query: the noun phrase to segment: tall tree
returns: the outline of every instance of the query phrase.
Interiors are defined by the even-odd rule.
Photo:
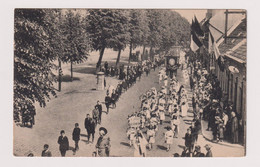
[[[64,54],[61,58],[63,62],[70,62],[71,64],[71,81],[73,81],[73,63],[81,63],[88,59],[87,58],[91,49],[91,43],[88,34],[85,29],[86,25],[85,21],[77,11],[71,9],[66,11],[62,22],[62,31],[64,38]]]
[[[61,80],[62,74],[61,63],[62,57],[64,54],[64,43],[65,39],[62,33],[62,10],[60,9],[48,9],[50,10],[46,10],[45,25],[46,28],[45,28],[48,34],[50,47],[52,48],[52,53],[58,60],[58,65],[59,63],[58,70],[58,90],[61,91]]]
[[[91,9],[93,10],[88,10],[87,19],[88,24],[86,29],[90,35],[91,39],[93,43],[93,48],[98,51],[100,52],[99,59],[97,63],[97,71],[101,65],[102,60],[105,48],[111,48],[116,49],[120,52],[119,53],[118,57],[120,57],[120,53],[121,51],[125,46],[127,39],[127,34],[125,30],[127,29],[126,25],[125,25],[127,20],[126,20],[125,16],[124,11],[120,11],[116,9]],[[121,12],[122,16],[119,16]],[[119,22],[122,21],[122,23]],[[122,30],[119,29],[122,28]]]
[[[148,23],[149,27],[148,45],[150,46],[150,53],[151,55],[152,50],[160,44],[162,40],[162,38],[161,34],[163,30],[162,31],[162,26],[163,24],[162,19],[163,15],[162,10],[155,9],[154,9],[147,10]]]
[[[114,19],[112,24],[114,25],[113,32],[113,38],[110,39],[110,44],[113,48],[114,50],[118,51],[118,54],[116,62],[116,65],[117,67],[120,61],[121,51],[125,49],[126,46],[129,42],[130,36],[129,32],[128,19],[128,11],[126,10],[113,10],[113,17]]]
[[[148,39],[150,32],[148,19],[147,14],[147,10],[140,10],[140,16],[139,14],[140,22],[141,34],[141,40],[139,46],[143,46],[143,52],[142,54],[144,57],[145,53],[145,49],[148,44]]]
[[[129,29],[130,35],[129,58],[128,63],[130,63],[132,52],[132,50],[136,48],[137,46],[141,46],[143,43],[143,33],[145,33],[141,30],[145,30],[145,28],[142,23],[143,23],[142,20],[142,10],[132,9],[131,9],[129,13]]]
[[[46,11],[41,9],[15,9],[14,32],[14,120],[19,121],[17,115],[21,114],[28,109],[31,112],[35,111],[35,102],[39,103],[41,107],[46,107],[46,101],[50,99],[51,95],[56,96],[55,90],[53,86],[53,82],[55,81],[55,75],[51,72],[56,66],[52,63],[55,59],[55,55],[51,54],[53,50],[49,44],[49,39],[48,34],[45,30],[45,21]]]

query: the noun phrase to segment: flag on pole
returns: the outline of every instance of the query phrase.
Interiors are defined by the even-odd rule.
[[[198,36],[203,37],[204,35],[204,33],[195,15],[194,17],[194,22],[192,22],[192,29]]]
[[[194,21],[192,17],[191,30],[192,31],[194,31]]]
[[[195,31],[191,31],[191,40],[190,47],[193,52],[195,52],[203,45],[197,36],[194,32]]]
[[[219,58],[220,54],[218,47],[215,41],[213,36],[212,35],[210,31],[209,34],[209,41],[208,48],[209,46],[208,50],[210,54],[211,54],[213,51],[216,59],[217,60]]]

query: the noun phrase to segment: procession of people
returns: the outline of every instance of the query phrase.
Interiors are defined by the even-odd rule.
[[[134,156],[143,157],[147,156],[147,147],[150,152],[153,148],[153,144],[157,143],[156,139],[159,129],[164,131],[165,147],[167,152],[171,150],[171,146],[174,142],[173,138],[179,138],[180,124],[180,120],[183,120],[187,117],[189,108],[188,103],[188,95],[186,90],[184,86],[178,80],[174,74],[173,78],[169,78],[165,67],[161,67],[158,75],[159,79],[160,89],[158,90],[154,87],[150,89],[145,93],[140,96],[141,105],[139,110],[128,116],[128,123],[127,136],[129,140],[129,146],[134,146]],[[191,122],[191,126],[187,129],[187,133],[184,137],[184,149],[186,153],[185,156],[191,157],[202,157],[202,155],[208,155],[202,153],[198,156],[198,152],[201,146],[197,144],[204,144],[199,141],[201,138],[201,123],[199,118],[195,117]],[[170,122],[165,121],[166,117],[170,117]],[[204,147],[211,147],[208,143],[208,145]]]
[[[118,85],[108,85],[106,91],[106,95],[103,103],[98,100],[92,111],[87,112],[84,124],[87,134],[87,143],[96,143],[93,151],[92,156],[110,156],[111,140],[113,140],[109,135],[108,130],[102,126],[102,113],[109,114],[111,109],[115,109],[117,107],[116,103],[120,100],[120,96],[134,85],[137,81],[141,79],[142,74],[149,75],[149,71],[154,68],[158,68],[158,78],[159,88],[152,87],[139,97],[140,107],[133,107],[134,112],[128,116],[127,121],[128,127],[126,130],[126,136],[129,141],[129,146],[133,151],[133,156],[138,157],[144,157],[149,156],[149,152],[155,150],[153,146],[161,144],[166,152],[174,152],[173,157],[212,157],[214,153],[211,151],[212,145],[208,142],[205,143],[202,133],[202,120],[208,123],[208,130],[212,130],[213,138],[212,142],[222,142],[226,140],[234,143],[238,143],[238,120],[235,112],[232,107],[232,104],[224,103],[222,99],[219,83],[214,75],[208,73],[199,61],[192,62],[185,59],[181,63],[183,81],[181,82],[177,79],[177,75],[169,76],[167,69],[163,63],[157,63],[149,61],[127,67],[116,75],[119,80]],[[65,131],[61,130],[58,140],[61,156],[66,156],[66,151],[70,150],[68,138],[65,135]],[[75,146],[72,150],[74,156],[80,147],[79,144],[81,131],[78,123],[75,123],[75,127],[72,135]],[[172,146],[176,140],[183,140],[183,151],[179,155]],[[52,156],[48,144],[45,144],[42,156]],[[164,143],[158,143],[157,138],[159,132],[163,132],[164,139]],[[99,136],[95,142],[95,132],[99,124],[98,134]],[[113,73],[109,69],[106,75],[113,77]],[[192,112],[192,119],[187,124],[187,118],[189,117]],[[106,61],[103,68],[107,69],[108,65]],[[184,128],[183,121],[188,127]],[[201,148],[205,148],[204,153]]]
[[[98,124],[101,125],[102,123],[102,113],[104,112],[107,114],[109,113],[109,109],[112,108],[112,109],[116,108],[116,103],[119,99],[122,93],[126,92],[129,88],[135,84],[137,80],[137,78],[141,79],[141,76],[145,71],[147,76],[152,67],[155,71],[155,68],[160,65],[158,61],[153,62],[149,61],[145,61],[140,64],[129,66],[124,70],[119,72],[114,75],[113,70],[108,70],[108,64],[106,61],[104,64],[104,68],[107,76],[109,75],[112,77],[116,75],[121,81],[116,86],[110,85],[107,87],[106,94],[104,102],[107,110],[103,111],[102,103],[98,100],[92,111],[87,113],[84,122],[84,126],[86,130],[87,134],[87,143],[94,143],[96,129]],[[74,148],[70,147],[69,140],[65,134],[65,131],[63,130],[60,131],[60,136],[58,137],[58,141],[60,153],[62,157],[65,157],[67,151],[72,150],[74,156],[79,149],[79,145],[80,137],[82,132],[79,127],[79,123],[75,123],[75,127],[74,127],[72,135],[72,139],[75,144]],[[111,145],[110,142],[110,138],[108,134],[108,130],[104,127],[99,127],[99,136],[96,142],[95,148],[93,151],[92,156],[96,157],[97,156],[101,157],[110,155],[110,149]],[[52,155],[49,149],[49,145],[45,143],[42,153],[42,157],[48,157],[52,156]],[[139,134],[140,140],[142,142],[143,135]],[[131,145],[137,146],[135,141]]]

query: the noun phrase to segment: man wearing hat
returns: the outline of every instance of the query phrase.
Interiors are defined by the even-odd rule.
[[[192,157],[204,157],[205,155],[205,154],[201,152],[201,148],[198,144],[196,147],[195,145],[195,150],[192,155]]]
[[[208,144],[207,144],[203,147],[205,147],[207,151],[206,156],[207,157],[213,157],[211,149],[212,146]]]
[[[100,137],[98,138],[96,146],[97,153],[100,157],[104,157],[105,156],[109,157],[110,147],[111,147],[110,142],[110,137],[106,136],[107,134],[107,129],[103,127],[100,127],[99,130]]]

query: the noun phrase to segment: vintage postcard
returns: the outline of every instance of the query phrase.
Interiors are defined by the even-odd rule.
[[[39,8],[15,8],[14,13],[14,70],[13,93],[13,155],[20,157],[145,157],[242,157],[246,155],[246,144],[247,64],[247,11],[240,9],[110,9],[77,9],[55,8],[51,9]]]

